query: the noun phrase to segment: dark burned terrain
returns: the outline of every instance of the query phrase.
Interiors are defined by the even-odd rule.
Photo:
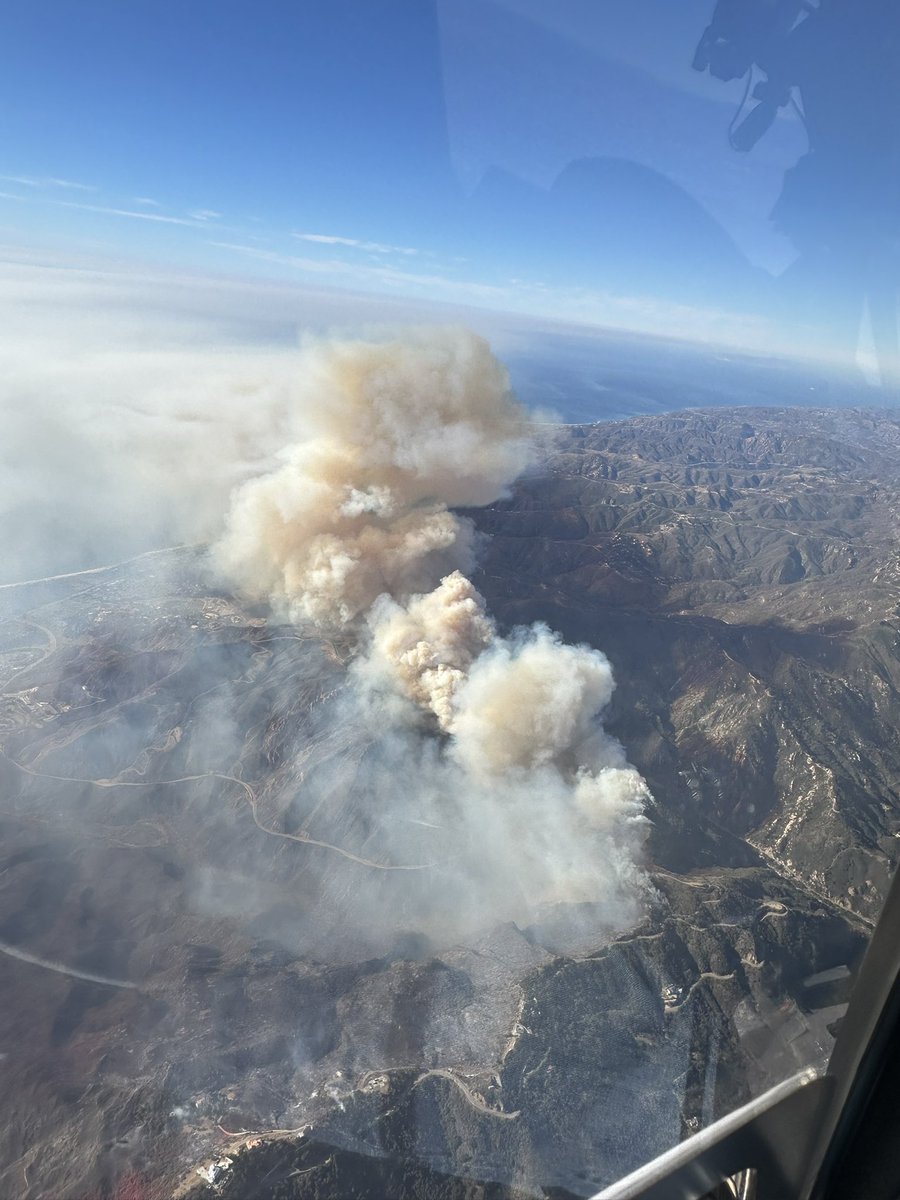
[[[0,713],[0,985],[3,994],[0,1195],[27,1198],[218,1196],[231,1200],[329,1196],[517,1197],[586,1195],[798,1067],[824,1064],[847,989],[896,862],[900,823],[899,418],[888,413],[731,409],[565,429],[508,500],[471,516],[489,535],[478,583],[504,625],[539,620],[608,652],[619,680],[610,725],[655,792],[648,862],[656,893],[643,925],[601,944],[602,914],[581,911],[577,944],[561,935],[573,914],[552,911],[531,927],[489,925],[467,944],[429,945],[414,932],[381,946],[341,926],[341,897],[391,856],[365,823],[305,807],[303,780],[326,763],[344,773],[348,795],[366,760],[358,731],[329,720],[329,701],[343,686],[343,649],[273,624],[210,585],[196,551],[164,552],[109,570],[0,589],[3,689]]]

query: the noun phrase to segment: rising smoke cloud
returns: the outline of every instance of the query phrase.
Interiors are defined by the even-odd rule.
[[[9,247],[0,247],[0,535],[3,545],[0,584],[103,565],[178,542],[206,542],[219,536],[232,489],[243,480],[270,472],[278,465],[277,452],[307,439],[310,396],[298,376],[298,336],[386,323],[402,325],[435,318],[423,303],[204,276],[87,260],[11,259]],[[531,334],[527,327],[504,332],[489,315],[482,316],[495,339],[513,348]]]
[[[428,587],[455,568],[467,569],[473,562],[472,527],[448,511],[453,505],[483,505],[497,498],[527,463],[530,443],[525,415],[510,395],[506,373],[482,340],[470,335],[411,335],[407,341],[323,343],[307,347],[299,373],[297,398],[311,426],[307,440],[283,449],[280,469],[248,483],[235,498],[217,555],[223,568],[294,621],[311,620],[324,629],[344,628],[369,611],[378,596],[407,597]]]
[[[527,921],[551,901],[596,901],[612,929],[636,919],[646,891],[639,865],[646,829],[644,784],[598,721],[614,687],[609,665],[595,649],[567,646],[543,627],[501,635],[469,577],[479,546],[472,524],[453,511],[500,498],[532,457],[533,426],[510,392],[506,373],[483,341],[469,333],[418,328],[366,340],[322,338],[304,344],[238,341],[249,301],[242,292],[213,305],[208,290],[123,282],[124,277],[22,268],[0,284],[4,322],[0,518],[5,540],[3,583],[94,566],[173,543],[214,541],[213,559],[228,580],[287,620],[334,640],[351,658],[343,686],[296,731],[296,772],[260,783],[273,810],[284,811],[297,777],[299,821],[310,833],[374,861],[417,869],[374,871],[324,851],[302,854],[304,878],[320,891],[315,920],[324,928],[329,907],[342,927],[365,927],[379,935],[393,923],[449,936],[495,920]],[[236,696],[223,698],[195,735],[214,770],[224,766],[244,730]],[[285,294],[253,294],[252,303],[276,331],[284,321]],[[344,758],[304,744],[311,724],[322,745],[341,742]],[[304,326],[321,317],[322,296],[304,299]],[[264,838],[263,859],[242,868],[264,878],[273,841]],[[369,309],[343,316],[358,329],[377,314]],[[294,712],[291,696],[272,693],[274,710]],[[225,823],[229,816],[217,807],[208,819]]]
[[[502,497],[533,453],[528,418],[510,391],[507,374],[482,339],[462,330],[442,330],[379,341],[322,341],[305,349],[298,391],[309,420],[309,436],[281,450],[278,467],[238,487],[214,558],[221,570],[253,598],[267,601],[282,618],[343,639],[351,647],[350,688],[342,700],[367,727],[371,744],[364,788],[367,803],[380,825],[415,825],[440,830],[444,853],[428,872],[385,901],[396,914],[407,910],[420,926],[455,930],[497,919],[531,920],[548,904],[571,902],[600,904],[611,929],[636,919],[647,887],[639,863],[646,827],[647,785],[599,723],[615,687],[608,659],[591,647],[567,645],[543,624],[502,636],[467,574],[474,564],[476,541],[471,523],[451,509],[484,505]]]

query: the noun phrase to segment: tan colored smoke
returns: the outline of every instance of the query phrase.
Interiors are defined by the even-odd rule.
[[[530,771],[549,764],[574,771],[584,760],[584,749],[594,730],[596,719],[611,697],[614,686],[609,662],[600,652],[581,646],[566,645],[545,627],[538,626],[514,640],[500,639],[478,659],[458,695],[450,728],[455,736],[455,754],[469,771],[482,775],[512,770]]]
[[[292,621],[311,620],[321,627],[345,627],[364,615],[382,593],[399,598],[430,589],[445,573],[472,565],[471,526],[448,511],[451,506],[482,505],[499,497],[528,461],[530,443],[525,415],[510,393],[507,374],[480,337],[452,329],[426,336],[414,333],[405,341],[320,343],[306,349],[296,392],[309,429],[308,439],[283,451],[280,468],[246,484],[235,494],[224,537],[217,548],[218,563],[250,593],[268,599]]]
[[[394,602],[378,605],[372,615],[372,645],[364,661],[424,710],[433,713],[441,730],[451,735],[449,756],[475,784],[488,787],[499,777],[527,782],[545,768],[571,783],[572,803],[570,818],[581,817],[589,826],[613,835],[623,822],[645,824],[641,813],[650,793],[639,773],[627,764],[621,745],[602,731],[599,722],[616,686],[606,655],[590,647],[567,645],[545,626],[538,625],[505,638],[498,635],[484,608],[483,599],[461,572],[454,572],[431,593],[413,598],[405,607]]]
[[[406,606],[391,602],[378,605],[371,616],[372,642],[367,661],[378,674],[389,677],[421,708],[434,714],[442,732],[451,731],[456,719],[456,695],[466,680],[473,663],[494,640],[494,625],[485,612],[483,599],[462,572],[456,571],[442,580],[441,584],[430,593],[414,597]]]
[[[217,556],[250,593],[267,599],[287,618],[349,633],[357,645],[351,678],[390,768],[370,799],[376,809],[395,810],[401,822],[442,828],[447,821],[460,848],[454,882],[442,877],[449,903],[516,919],[536,903],[602,899],[622,920],[635,918],[645,883],[637,863],[646,831],[647,786],[599,721],[615,687],[606,656],[586,646],[569,646],[542,624],[501,637],[465,570],[473,562],[474,528],[451,507],[483,505],[501,496],[530,459],[529,421],[510,393],[506,373],[481,339],[462,331],[446,331],[402,341],[323,343],[308,349],[297,389],[310,425],[310,437],[284,451],[277,469],[238,488]]]

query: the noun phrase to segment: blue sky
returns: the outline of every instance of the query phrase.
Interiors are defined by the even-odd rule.
[[[708,0],[436,0],[189,0],[7,0],[0,16],[0,238],[6,245],[123,259],[475,305],[763,348],[773,344],[762,296],[796,251],[768,220],[785,172],[807,150],[804,129],[790,109],[750,156],[739,156],[727,145],[726,130],[743,88],[691,72],[689,59],[714,5]],[[571,164],[594,159],[588,172]]]

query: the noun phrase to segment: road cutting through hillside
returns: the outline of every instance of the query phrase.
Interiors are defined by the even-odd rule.
[[[312,838],[304,833],[294,834],[269,828],[260,820],[257,810],[258,801],[254,790],[249,784],[235,776],[211,771],[172,779],[153,781],[121,781],[113,779],[92,779],[60,776],[34,770],[19,762],[0,747],[0,756],[24,773],[37,778],[108,789],[121,788],[149,788],[171,786],[211,779],[217,779],[234,784],[243,789],[248,799],[252,817],[258,829],[269,836],[280,838],[304,845],[313,846],[331,851],[349,860],[371,869],[389,872],[429,870],[438,863],[409,864],[385,864],[363,857],[334,844]]]

